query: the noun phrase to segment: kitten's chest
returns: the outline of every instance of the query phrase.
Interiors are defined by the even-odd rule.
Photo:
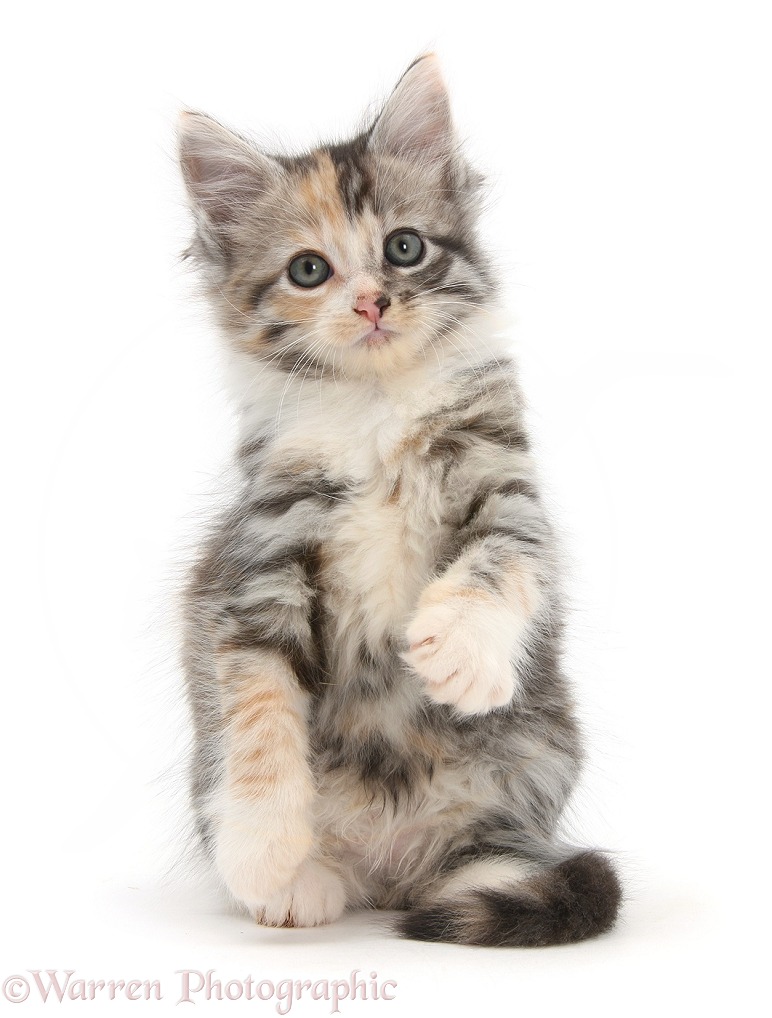
[[[331,599],[343,626],[358,630],[373,646],[383,637],[402,628],[435,567],[447,530],[446,494],[436,470],[421,458],[411,445],[411,426],[397,420],[390,422],[372,435],[366,467],[355,479],[350,496],[340,508],[327,542],[327,578]]]
[[[279,464],[300,460],[332,479],[347,492],[319,524],[323,551],[323,591],[336,645],[344,652],[363,645],[374,649],[402,632],[420,593],[434,571],[449,531],[449,493],[446,481],[449,450],[437,443],[438,421],[425,425],[428,395],[397,399],[359,392],[352,396],[343,394],[336,404],[314,402],[300,406],[292,429],[283,433],[275,454]]]

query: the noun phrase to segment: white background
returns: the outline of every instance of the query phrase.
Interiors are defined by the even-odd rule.
[[[397,1000],[344,1005],[343,1014],[757,1014],[768,1004],[763,937],[768,924],[766,741],[769,679],[768,417],[772,195],[770,32],[765,5],[739,2],[427,3],[142,3],[120,7],[84,3],[16,5],[3,30],[2,280],[3,598],[1,978],[35,968],[73,968],[81,978],[160,979],[165,1000],[151,1004],[116,1001],[98,1012],[175,1008],[179,968],[215,969],[222,979],[340,978],[357,968],[398,982]],[[199,519],[207,515],[234,426],[220,382],[217,342],[180,255],[190,233],[173,154],[175,113],[185,104],[296,147],[349,131],[419,52],[434,48],[443,61],[462,135],[492,184],[485,230],[502,274],[544,472],[572,554],[574,602],[569,658],[588,734],[590,761],[570,826],[576,838],[613,849],[626,875],[627,901],[619,929],[596,942],[542,951],[488,950],[395,941],[366,914],[314,931],[265,931],[229,914],[185,864],[183,783],[186,742],[172,604]],[[244,1001],[215,1005],[235,1013],[273,1014],[272,1005]],[[291,1014],[327,1015],[328,1004],[311,1001]],[[34,989],[19,1015],[40,1010]]]

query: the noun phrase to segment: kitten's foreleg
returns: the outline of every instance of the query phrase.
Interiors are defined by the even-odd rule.
[[[422,592],[407,631],[408,649],[404,658],[425,681],[428,697],[440,703],[453,705],[463,714],[481,714],[508,703],[516,692],[518,660],[522,657],[526,636],[548,610],[551,569],[551,534],[532,496],[510,485],[511,490],[495,490],[483,499],[478,509],[474,504],[459,536],[459,551],[454,561]]]
[[[269,898],[288,886],[312,847],[311,809],[313,786],[308,760],[308,740],[306,726],[307,694],[302,691],[289,663],[277,652],[251,649],[221,649],[218,660],[218,674],[224,717],[224,774],[218,802],[219,823],[216,838],[215,857],[218,870],[232,895],[255,913]]]

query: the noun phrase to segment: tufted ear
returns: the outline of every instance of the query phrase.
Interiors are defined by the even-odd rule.
[[[205,115],[186,111],[181,114],[179,129],[179,156],[184,179],[197,216],[220,234],[227,233],[228,227],[237,222],[243,213],[267,187],[279,177],[282,171],[278,163]]]
[[[374,125],[370,138],[370,146],[378,151],[402,157],[422,160],[441,161],[448,157],[456,146],[447,90],[439,70],[439,62],[433,53],[416,59],[401,78]]]

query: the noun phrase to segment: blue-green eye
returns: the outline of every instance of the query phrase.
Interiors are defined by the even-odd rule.
[[[290,278],[296,285],[306,288],[316,287],[323,283],[332,275],[332,271],[327,261],[317,253],[306,253],[293,258],[288,267],[288,274]]]
[[[386,241],[384,248],[384,254],[388,261],[395,266],[408,267],[416,264],[424,257],[425,246],[419,235],[413,231],[407,231],[403,230],[392,234]]]

